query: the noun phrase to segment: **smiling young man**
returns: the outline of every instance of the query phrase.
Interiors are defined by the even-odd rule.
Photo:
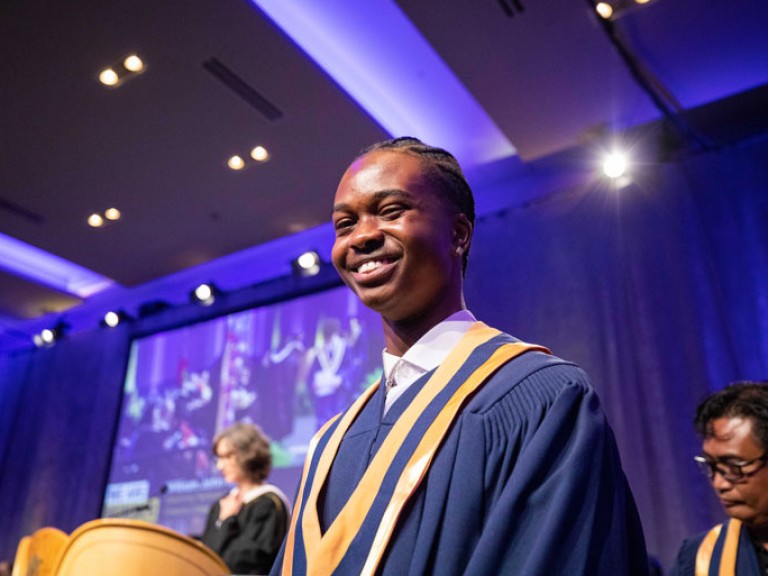
[[[475,320],[464,302],[463,280],[475,222],[474,199],[455,157],[410,137],[378,143],[362,151],[343,175],[336,193],[332,215],[336,238],[331,258],[343,280],[367,306],[381,314],[386,347],[383,353],[384,378],[317,433],[309,449],[290,530],[272,575],[407,575],[606,575],[646,574],[647,566],[643,537],[612,434],[586,377],[579,368]]]
[[[687,540],[683,544],[671,573],[675,576],[707,576],[712,575],[745,576],[767,576],[768,570],[768,383],[755,383],[745,382],[732,385],[706,398],[697,409],[695,420],[696,430],[703,439],[702,454],[694,458],[709,479],[729,518],[727,522]]]

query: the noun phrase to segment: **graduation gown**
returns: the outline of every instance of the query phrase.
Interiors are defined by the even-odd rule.
[[[623,473],[613,436],[585,374],[577,366],[541,352],[529,350],[495,370],[467,400],[450,426],[420,483],[400,512],[375,573],[389,576],[518,574],[528,576],[560,574],[599,576],[646,574],[647,558],[638,515]],[[332,532],[334,520],[349,520],[343,511],[387,437],[433,374],[429,373],[410,387],[383,416],[384,396],[381,383],[345,432],[313,512],[306,498],[297,503],[292,530],[271,574],[311,574],[307,557],[316,554],[304,516],[318,516],[322,538]],[[385,474],[369,512],[340,561],[332,569],[315,572],[358,576],[371,552],[371,534],[376,534],[378,520],[387,516],[386,502],[393,491],[393,479]],[[503,345],[519,341],[495,330],[496,335],[473,351],[445,387],[448,395]],[[336,420],[318,434],[314,454],[309,456],[299,496],[308,494],[325,445],[340,420]],[[429,404],[404,443],[405,457],[399,451],[392,466],[409,459],[408,446],[421,440],[440,409]]]
[[[730,555],[723,552],[730,547],[735,551],[735,570],[732,562],[727,565],[725,574],[731,574],[737,576],[762,576],[757,553],[747,530],[740,521],[730,520],[726,523],[719,525],[709,531],[703,532],[684,541],[668,576],[700,576],[696,571],[697,555],[704,564],[700,570],[702,576],[719,576],[721,572],[721,565],[723,558]],[[726,543],[729,531],[733,533],[730,545]]]
[[[229,518],[217,525],[221,505],[217,502],[210,508],[202,541],[220,556],[234,574],[253,574],[264,575],[269,573],[284,537],[288,526],[288,512],[282,499],[275,492],[267,492],[242,506],[238,514]]]

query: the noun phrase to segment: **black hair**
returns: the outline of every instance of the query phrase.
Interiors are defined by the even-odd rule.
[[[694,423],[695,428],[700,437],[705,439],[713,436],[712,422],[719,418],[742,418],[751,420],[754,438],[764,450],[768,450],[768,381],[744,381],[734,383],[722,390],[706,397],[697,407]]]
[[[427,175],[437,190],[443,194],[459,212],[465,215],[474,229],[476,216],[475,211],[475,205],[473,193],[456,158],[449,152],[441,148],[430,146],[413,137],[401,137],[375,143],[364,148],[356,155],[355,160],[375,151],[394,151],[408,153],[418,156],[428,168]],[[469,249],[468,245],[463,255],[463,271],[466,271]]]

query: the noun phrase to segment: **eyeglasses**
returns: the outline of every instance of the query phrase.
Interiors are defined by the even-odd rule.
[[[742,480],[755,474],[765,466],[768,461],[768,452],[759,457],[748,461],[727,461],[715,460],[705,456],[694,456],[694,460],[704,474],[711,480],[712,480],[717,472],[726,480],[730,482],[734,482]],[[748,472],[744,472],[744,468],[759,462],[760,463],[757,467]]]
[[[221,461],[228,460],[235,456],[235,452],[234,451],[230,451],[222,454],[216,454],[215,457],[215,461]]]

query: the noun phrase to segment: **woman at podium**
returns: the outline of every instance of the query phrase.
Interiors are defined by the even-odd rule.
[[[268,574],[284,538],[289,523],[289,508],[286,497],[277,487],[266,482],[272,465],[269,441],[257,425],[238,423],[218,433],[213,442],[213,453],[216,458],[216,467],[228,483],[235,484],[230,492],[211,506],[202,541],[219,555],[234,574]]]

